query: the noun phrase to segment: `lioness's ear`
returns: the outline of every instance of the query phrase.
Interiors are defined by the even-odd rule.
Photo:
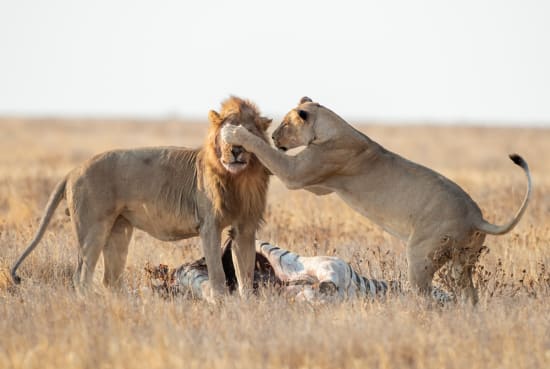
[[[220,116],[216,111],[212,110],[210,110],[208,114],[208,118],[211,123],[215,125],[220,125],[222,121],[222,120]]]
[[[306,119],[307,121],[308,116],[308,112],[304,110],[299,109],[298,112],[299,117],[305,121]]]
[[[301,98],[299,102],[299,105],[304,103],[311,102],[312,102],[312,99],[308,98],[310,97],[305,96]]]
[[[272,121],[273,120],[265,117],[260,117],[260,121],[259,121],[261,129],[264,131],[266,131],[269,127]]]

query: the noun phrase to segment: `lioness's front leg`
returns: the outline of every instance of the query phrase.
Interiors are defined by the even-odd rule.
[[[324,177],[326,173],[333,171],[339,165],[333,161],[329,162],[324,160],[324,153],[309,147],[295,156],[287,155],[280,151],[272,147],[249,131],[245,127],[232,125],[225,125],[221,131],[221,136],[223,140],[232,145],[242,145],[246,150],[255,154],[265,167],[282,180],[287,187],[291,189],[297,189],[302,188],[310,184],[318,183],[318,179]]]
[[[227,125],[221,129],[221,136],[223,140],[229,144],[243,146],[246,150],[254,153],[264,165],[274,174],[286,182],[290,182],[294,179],[296,170],[296,165],[294,157],[286,155],[273,148],[263,140],[259,139],[244,127],[232,125]]]
[[[250,291],[252,291],[253,285],[252,287],[255,259],[256,254],[255,247],[255,229],[249,225],[245,224],[235,225],[236,234],[235,237],[235,241],[232,246],[232,256],[239,288],[239,292],[241,296],[245,296]]]
[[[221,249],[220,245],[221,241],[221,229],[218,223],[214,219],[209,219],[202,224],[200,230],[200,236],[209,276],[209,281],[210,293],[206,295],[207,299],[214,301],[222,296],[225,292],[225,275],[222,264],[221,257]]]

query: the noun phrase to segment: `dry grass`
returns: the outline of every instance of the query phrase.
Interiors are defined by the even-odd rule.
[[[49,120],[31,122],[5,119],[0,121],[0,332],[0,368],[208,368],[406,368],[544,368],[550,365],[550,241],[550,162],[548,158],[549,129],[496,129],[465,127],[363,127],[366,133],[389,148],[440,171],[463,186],[480,205],[489,220],[502,223],[514,214],[524,193],[525,180],[521,172],[505,156],[510,152],[520,152],[530,164],[535,184],[532,202],[522,222],[508,236],[489,237],[486,243],[492,251],[482,257],[476,278],[482,294],[479,306],[473,308],[462,304],[440,308],[414,296],[395,297],[383,302],[354,301],[324,306],[291,303],[267,292],[245,301],[232,296],[220,307],[182,300],[166,301],[145,292],[131,293],[144,285],[142,269],[146,262],[176,265],[201,256],[198,238],[166,244],[137,231],[132,242],[126,273],[129,292],[78,299],[69,284],[76,259],[75,242],[63,209],[58,210],[41,244],[19,270],[24,283],[16,289],[11,286],[6,270],[31,238],[53,185],[70,169],[93,154],[110,148],[156,145],[200,146],[206,127],[200,123],[99,121],[62,122]],[[271,186],[267,216],[260,237],[305,255],[333,254],[346,258],[366,275],[405,279],[404,245],[358,215],[333,196],[317,197],[303,191],[288,191],[275,179]],[[96,273],[96,284],[101,281],[101,264]]]

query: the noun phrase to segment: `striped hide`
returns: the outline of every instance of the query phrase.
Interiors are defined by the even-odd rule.
[[[344,298],[374,298],[384,296],[388,293],[402,293],[403,289],[400,281],[392,280],[386,281],[382,280],[370,279],[357,273],[350,264],[337,257],[329,256],[320,256],[304,257],[266,242],[256,241],[256,253],[264,256],[269,262],[278,278],[290,287],[294,285],[302,285],[302,290],[296,293],[297,298],[309,301],[326,299],[331,297]],[[440,303],[451,302],[455,298],[443,290],[434,286],[431,292],[432,298]]]
[[[291,285],[308,280],[311,290],[304,293],[298,293],[297,297],[305,299],[335,297],[344,298],[367,297],[373,298],[386,295],[389,290],[396,292],[402,290],[398,281],[381,281],[367,278],[358,274],[348,263],[338,257],[328,256],[320,256],[304,257],[266,242],[256,241],[256,252],[266,257],[272,266],[277,276],[283,281]]]

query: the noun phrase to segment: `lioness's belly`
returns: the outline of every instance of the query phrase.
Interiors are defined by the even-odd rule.
[[[188,213],[176,214],[172,212],[163,211],[154,207],[144,203],[137,207],[131,207],[120,214],[127,219],[133,226],[146,232],[158,239],[165,241],[172,241],[197,236],[199,231],[199,222],[195,218],[194,214]]]
[[[395,208],[391,202],[381,204],[375,200],[370,199],[368,195],[362,194],[357,195],[344,191],[338,191],[337,193],[344,201],[348,205],[356,211],[384,229],[387,232],[405,241],[408,239],[410,232],[410,225],[406,220],[408,217],[402,214],[395,214]]]

